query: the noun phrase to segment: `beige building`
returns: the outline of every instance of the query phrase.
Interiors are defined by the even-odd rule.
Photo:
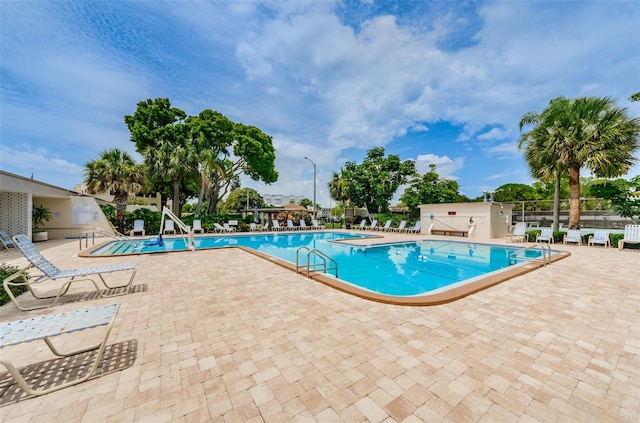
[[[33,207],[41,205],[49,209],[52,214],[52,219],[42,225],[42,229],[46,230],[48,234],[48,239],[60,239],[77,237],[84,231],[100,228],[111,232],[111,227],[100,207],[96,198],[39,181],[10,173],[0,170],[0,229],[4,230],[11,236],[18,234],[24,234],[32,238],[33,227],[31,218]]]
[[[421,229],[421,234],[437,234],[466,236],[480,238],[500,238],[506,236],[509,232],[512,224],[511,220],[513,205],[494,202],[471,202],[467,203],[426,204],[420,205]]]

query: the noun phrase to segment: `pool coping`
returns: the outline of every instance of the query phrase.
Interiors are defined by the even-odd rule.
[[[431,306],[449,303],[538,269],[570,256],[570,251],[554,250],[555,254],[551,255],[549,264],[536,261],[525,262],[472,279],[465,283],[456,284],[449,289],[439,289],[433,293],[427,293],[409,296],[393,296],[369,290],[325,274],[313,271],[309,271],[309,279],[322,283],[337,290],[368,300],[388,304],[408,306]],[[211,250],[230,248],[239,249],[253,255],[269,261],[279,266],[299,274],[306,276],[305,271],[298,271],[295,264],[244,246],[233,245],[206,249]],[[92,258],[122,256],[126,255],[92,256],[90,252],[113,240],[109,240],[94,247],[80,252],[79,256]],[[412,241],[387,242],[361,245],[365,247],[395,243],[412,242]],[[165,251],[143,253],[146,254],[169,254]],[[374,236],[366,239],[384,239],[384,236]],[[341,239],[333,242],[344,242],[351,239]],[[184,250],[177,253],[190,251]]]

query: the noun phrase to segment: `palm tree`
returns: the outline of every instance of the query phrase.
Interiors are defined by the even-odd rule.
[[[586,97],[570,100],[561,97],[551,101],[549,106],[540,116],[537,127],[521,137],[521,144],[527,143],[525,155],[529,163],[532,174],[541,176],[568,171],[570,195],[569,227],[575,229],[580,227],[580,169],[586,167],[598,178],[609,178],[618,177],[627,173],[634,163],[634,154],[640,147],[638,137],[640,133],[640,119],[627,117],[625,108],[616,107],[614,101],[607,97]],[[521,123],[535,122],[535,120],[526,120],[527,114]]]
[[[533,129],[521,135],[518,148],[525,149],[525,158],[529,164],[531,176],[543,182],[549,182],[554,181],[553,226],[554,231],[559,230],[560,186],[562,176],[567,170],[563,162],[558,159],[557,148],[562,145],[563,129],[567,116],[566,109],[571,102],[562,96],[550,101],[549,106],[540,113],[528,112],[522,118],[519,125],[521,131],[524,126],[535,125]]]
[[[181,216],[180,191],[180,181],[194,174],[197,169],[197,163],[194,145],[188,141],[181,142],[161,140],[155,146],[147,148],[143,153],[148,168],[151,175],[156,179],[162,181],[171,182],[173,186],[172,212],[177,216]]]
[[[137,164],[129,154],[118,149],[104,150],[98,159],[85,163],[85,177],[84,181],[90,193],[108,192],[114,195],[114,201],[116,205],[118,228],[119,232],[124,232],[124,225],[125,215],[129,194],[140,192],[146,183],[146,176],[144,166]]]
[[[340,173],[334,172],[330,181],[328,184],[329,191],[331,198],[338,202],[345,203],[351,208],[351,198],[350,187],[351,183],[347,176],[344,169],[341,169]]]

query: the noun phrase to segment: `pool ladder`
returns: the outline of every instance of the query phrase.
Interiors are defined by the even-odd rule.
[[[299,247],[296,252],[296,273],[303,273],[299,270],[306,268],[306,276],[308,279],[311,271],[318,272],[322,272],[326,273],[331,270],[335,270],[335,276],[338,277],[338,265],[336,261],[318,249],[311,249],[305,246]],[[307,259],[306,264],[300,264],[300,255],[301,251],[307,251],[306,255]],[[322,261],[317,263],[311,263],[311,257],[312,255],[317,257]]]
[[[551,249],[550,245],[546,244],[534,244],[527,247],[518,250],[509,254],[509,260],[510,264],[515,264],[517,260],[530,261],[542,261],[545,266],[551,263]],[[542,258],[536,257],[528,257],[524,256],[520,257],[518,256],[519,254],[529,250],[537,250],[535,249],[542,250]]]

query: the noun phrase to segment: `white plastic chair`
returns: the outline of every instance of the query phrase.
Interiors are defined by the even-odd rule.
[[[541,233],[537,235],[536,239],[536,243],[542,242],[553,243],[554,243],[553,233],[553,229],[551,228],[541,228]]]
[[[569,229],[565,235],[564,234],[563,243],[565,245],[568,243],[577,243],[579,247],[580,246],[582,245],[582,240],[581,231],[578,229]]]
[[[623,239],[618,242],[618,249],[621,250],[624,248],[624,243],[635,244],[640,243],[640,225],[626,225],[624,230],[624,234]]]
[[[402,220],[397,228],[390,228],[390,231],[395,232],[399,232],[399,233],[404,231],[406,226],[406,220]]]
[[[595,230],[593,235],[589,237],[588,242],[588,246],[592,246],[596,244],[602,244],[606,248],[610,246],[609,230]]]
[[[135,236],[136,234],[140,234],[141,236],[145,236],[144,222],[145,221],[141,219],[138,219],[134,220],[134,226],[132,230],[130,232],[130,236]]]
[[[516,242],[521,242],[528,241],[528,235],[526,234],[527,224],[526,222],[517,222],[514,227],[512,232],[507,235],[507,241]]]
[[[165,220],[164,224],[165,224],[164,228],[164,232],[165,234],[169,232],[175,234],[176,232],[174,224],[174,221],[170,219],[166,220]]]
[[[194,234],[197,233],[204,233],[204,230],[201,225],[201,220],[199,219],[194,219],[193,222],[193,230]]]

